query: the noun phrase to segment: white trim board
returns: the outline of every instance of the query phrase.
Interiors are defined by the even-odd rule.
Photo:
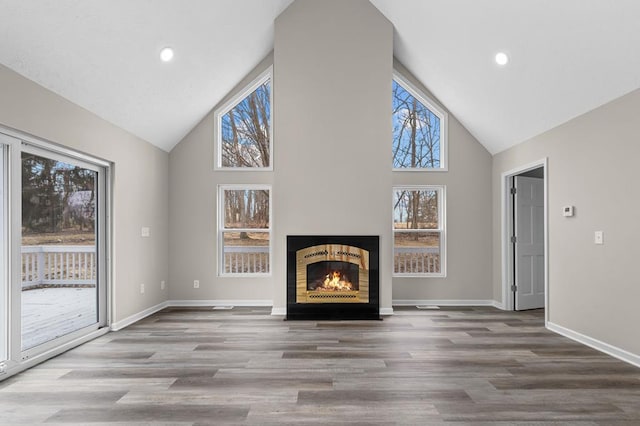
[[[146,309],[138,313],[111,324],[111,331],[118,331],[132,324],[164,309],[168,307],[198,307],[231,306],[272,306],[273,302],[270,300],[168,300],[152,307]]]
[[[549,214],[549,201],[548,194],[549,176],[548,157],[543,158],[501,173],[500,181],[501,221],[501,233],[500,237],[501,243],[501,287],[502,299],[501,304],[504,310],[514,311],[514,306],[511,288],[512,283],[511,274],[512,276],[510,257],[512,254],[509,241],[510,237],[510,227],[511,221],[509,207],[510,203],[508,191],[510,178],[517,175],[537,168],[542,167],[544,171],[544,249],[545,256],[544,261],[545,299],[545,326],[549,321],[550,302],[549,299],[549,231],[548,226]]]
[[[393,306],[420,306],[424,305],[435,306],[489,306],[498,307],[496,301],[492,300],[405,300],[400,299],[391,301]]]
[[[273,307],[271,313],[272,316],[286,316],[286,307],[277,307],[279,308]]]
[[[273,300],[257,299],[259,300],[169,300],[144,310],[138,313],[111,324],[110,331],[117,331],[121,330],[128,326],[168,307],[212,307],[217,306],[272,307],[271,315],[278,316],[282,316],[286,315],[286,307],[273,307]],[[393,300],[393,306],[439,305],[440,306],[492,306],[501,309],[501,305],[497,302],[492,300]],[[380,308],[380,315],[385,316],[394,314],[393,308]]]
[[[496,308],[501,310],[505,310],[505,307],[503,303],[496,301],[492,301],[492,306]]]
[[[273,306],[273,300],[260,299],[258,300],[171,300],[167,301],[168,307],[192,307],[237,306],[252,307],[250,306],[263,307],[269,307]]]
[[[118,331],[123,329],[128,326],[153,314],[169,306],[167,301],[166,301],[154,306],[153,306],[135,314],[125,318],[119,321],[112,323],[110,327],[111,331]]]
[[[640,368],[640,355],[634,354],[628,351],[598,340],[551,322],[547,322],[546,328],[554,332],[577,342],[585,345]]]

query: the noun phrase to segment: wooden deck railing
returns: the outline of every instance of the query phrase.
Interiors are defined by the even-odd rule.
[[[400,274],[440,273],[440,247],[394,247],[394,272]]]
[[[396,247],[394,250],[394,272],[402,274],[440,273],[440,247]],[[226,246],[224,249],[224,257],[225,273],[264,273],[269,272],[269,247],[263,246]]]
[[[269,250],[269,246],[226,246],[224,249],[224,263],[225,273],[229,274],[244,273],[267,273],[270,271]]]
[[[43,286],[64,286],[79,285],[88,286],[96,284],[97,271],[96,255],[94,246],[22,246],[21,250],[22,262],[22,289]]]

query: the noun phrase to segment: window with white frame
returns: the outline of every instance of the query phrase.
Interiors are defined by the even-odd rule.
[[[248,86],[223,105],[215,114],[216,169],[241,170],[272,170],[272,136],[271,125],[272,121],[271,106],[272,102],[271,77],[271,67]]]
[[[397,171],[447,171],[447,114],[399,73],[395,72],[392,84],[392,106],[393,140],[392,146],[393,160],[393,169]]]
[[[266,275],[270,273],[271,230],[271,187],[267,185],[219,185],[218,190],[218,210],[219,275],[224,276],[238,275],[243,276]]]
[[[394,259],[393,272],[394,276],[435,276],[442,277],[446,275],[445,260],[445,246],[446,240],[445,229],[445,186],[401,186],[393,188],[393,245]]]

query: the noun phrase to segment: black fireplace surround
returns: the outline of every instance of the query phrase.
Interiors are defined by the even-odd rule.
[[[379,303],[379,236],[357,236],[293,235],[287,237],[287,320],[380,320]]]

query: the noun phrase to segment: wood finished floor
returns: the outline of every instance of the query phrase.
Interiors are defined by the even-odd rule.
[[[236,308],[229,310],[171,308],[163,311],[118,332],[110,333],[21,374],[0,383],[0,425],[45,423],[51,425],[196,425],[221,424],[292,425],[433,425],[444,424],[475,425],[514,424],[640,425],[640,369],[544,330],[542,311],[516,313],[487,308],[445,308],[437,311],[396,307],[396,314],[382,321],[324,322],[287,322],[269,315],[269,308]]]

